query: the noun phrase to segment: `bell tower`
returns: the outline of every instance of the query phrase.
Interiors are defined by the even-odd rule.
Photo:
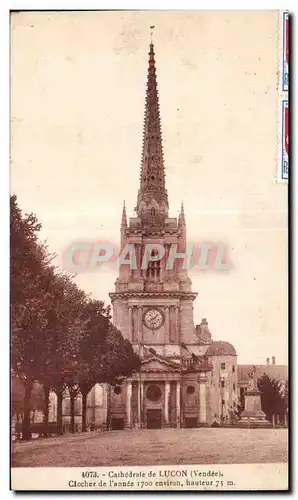
[[[131,343],[141,359],[141,371],[126,380],[122,387],[115,388],[110,396],[108,426],[112,428],[127,427],[141,427],[154,428],[207,425],[207,375],[211,369],[208,360],[204,355],[207,346],[201,347],[193,319],[193,303],[197,294],[192,292],[187,266],[183,266],[186,252],[186,222],[183,203],[178,218],[170,216],[164,163],[158,90],[154,46],[151,40],[149,53],[140,177],[140,182],[134,216],[128,218],[124,202],[120,229],[122,257],[114,292],[110,296],[113,307],[113,320],[115,325]]]
[[[120,264],[119,276],[116,281],[115,292],[110,294],[114,312],[114,323],[137,348],[142,356],[144,343],[153,345],[166,356],[170,352],[179,353],[180,342],[194,344],[197,340],[193,319],[193,302],[197,294],[191,291],[191,281],[188,277],[187,269],[183,269],[183,258],[174,259],[173,266],[168,268],[168,261],[171,254],[186,252],[186,224],[183,203],[178,219],[169,216],[169,206],[164,163],[158,88],[154,46],[152,40],[149,49],[149,55],[144,116],[143,138],[140,175],[140,183],[135,210],[136,215],[127,219],[126,208],[124,202],[121,223],[121,249],[128,248],[133,252],[129,263]],[[157,254],[160,247],[164,248],[162,258],[155,260],[151,257]],[[144,268],[144,255],[148,252],[148,266]],[[170,343],[172,348],[168,349]]]

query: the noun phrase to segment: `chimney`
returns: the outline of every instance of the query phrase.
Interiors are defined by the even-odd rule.
[[[270,363],[270,359],[268,356],[266,359],[266,364],[269,365]]]
[[[272,365],[276,365],[275,364],[276,359],[275,356],[272,356]]]

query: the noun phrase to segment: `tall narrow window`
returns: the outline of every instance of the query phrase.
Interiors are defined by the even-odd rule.
[[[155,216],[155,209],[153,206],[151,209],[151,216]]]
[[[146,275],[150,280],[158,280],[160,276],[160,260],[156,261],[150,261],[147,268]],[[151,252],[151,256],[153,256],[157,255],[158,251],[155,249],[154,248]]]

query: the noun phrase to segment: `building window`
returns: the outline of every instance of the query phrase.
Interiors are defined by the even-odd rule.
[[[222,405],[225,405],[225,401],[226,400],[222,399]]]
[[[154,216],[155,216],[155,208],[151,208],[151,215]]]
[[[158,280],[160,276],[160,260],[156,261],[150,261],[148,264],[146,272],[146,276],[151,280]],[[158,250],[156,249],[152,249],[150,255],[151,256],[155,256],[158,254]],[[155,209],[151,209],[151,211],[154,210],[155,212]]]
[[[114,392],[116,395],[120,395],[122,391],[121,387],[119,386],[115,386],[114,388]]]
[[[187,389],[187,394],[190,395],[194,393],[195,391],[194,387],[192,386],[188,386]]]
[[[224,370],[225,370],[226,366],[225,362],[222,362],[221,365],[221,369]]]
[[[233,364],[232,369],[233,374],[235,371],[235,366]]]
[[[155,384],[149,385],[146,392],[146,397],[149,401],[153,402],[157,402],[161,399],[162,395],[162,391],[159,385]]]
[[[233,388],[234,392],[236,389],[236,385],[237,384],[233,383]]]
[[[224,388],[225,386],[225,381],[223,380],[221,380],[221,387]]]

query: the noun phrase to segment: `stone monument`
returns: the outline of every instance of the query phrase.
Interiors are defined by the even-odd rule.
[[[240,427],[255,428],[269,428],[273,426],[267,419],[265,414],[262,410],[261,403],[261,397],[260,392],[258,388],[256,372],[255,367],[252,371],[249,376],[250,378],[249,383],[245,397],[245,408],[241,415],[240,419],[238,423]]]

